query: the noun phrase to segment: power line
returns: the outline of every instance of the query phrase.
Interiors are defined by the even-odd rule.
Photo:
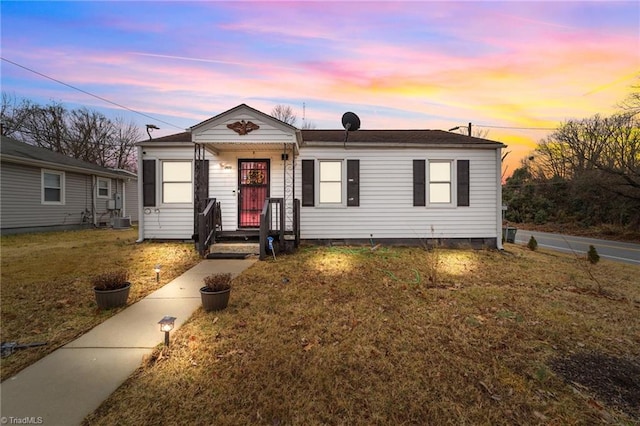
[[[478,124],[473,124],[474,126],[479,127],[494,128],[507,129],[528,130],[557,130],[557,128],[534,127],[526,127],[504,126],[486,125]]]
[[[100,96],[66,83],[54,78],[32,69],[12,61],[1,56],[0,58],[4,61],[14,65],[25,70],[55,82],[93,97],[131,112],[145,117],[153,120],[179,129],[184,130],[182,127],[176,125],[162,120],[144,113],[135,110]]]

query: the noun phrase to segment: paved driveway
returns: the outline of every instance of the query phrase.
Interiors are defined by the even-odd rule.
[[[581,237],[550,233],[522,230],[518,229],[516,235],[515,242],[518,244],[525,244],[529,241],[531,234],[535,237],[539,247],[551,249],[569,253],[584,254],[588,251],[589,245],[593,245],[596,249],[601,258],[633,264],[640,265],[640,244],[613,241]]]

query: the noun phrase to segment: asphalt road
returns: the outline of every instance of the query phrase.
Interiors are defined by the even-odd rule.
[[[613,241],[557,234],[517,229],[515,240],[516,244],[527,244],[532,234],[537,241],[539,247],[546,248],[568,253],[574,253],[582,255],[586,254],[590,244],[594,246],[601,258],[628,263],[636,265],[640,265],[640,244]]]

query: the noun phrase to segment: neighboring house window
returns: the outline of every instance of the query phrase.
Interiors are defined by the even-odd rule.
[[[110,198],[111,186],[111,180],[109,179],[101,178],[97,178],[97,197],[100,198]]]
[[[451,194],[451,183],[452,179],[451,168],[451,161],[429,161],[429,204],[450,204],[452,199]]]
[[[319,204],[342,204],[342,161],[331,161],[321,160],[319,163]]]
[[[64,172],[46,170],[42,170],[42,204],[64,204],[65,200],[64,193],[64,184],[65,176]]]
[[[191,161],[166,161],[162,163],[162,197],[163,203],[191,203],[193,198],[192,181],[192,165]]]

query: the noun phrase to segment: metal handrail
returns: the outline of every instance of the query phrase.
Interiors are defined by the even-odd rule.
[[[216,202],[216,198],[207,198],[207,204],[203,212],[198,214],[198,240],[197,242],[199,254],[203,257],[205,256],[211,244],[215,242],[215,236],[217,227],[222,224],[216,223],[221,220],[219,212],[218,212],[220,204]]]

